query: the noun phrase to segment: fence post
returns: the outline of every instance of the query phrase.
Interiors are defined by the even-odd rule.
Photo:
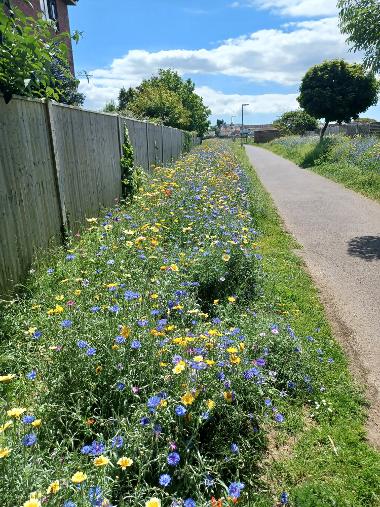
[[[123,150],[124,138],[124,134],[122,126],[122,121],[120,116],[118,114],[116,117],[118,130],[119,144],[120,159],[123,155]]]
[[[52,101],[46,99],[45,105],[48,127],[51,154],[53,163],[55,188],[58,200],[61,224],[61,231],[62,243],[65,244],[67,239],[67,234],[69,230],[69,223],[65,203],[65,198],[63,178],[60,163],[57,142],[57,131],[55,126]]]

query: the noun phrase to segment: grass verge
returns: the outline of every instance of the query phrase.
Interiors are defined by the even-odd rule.
[[[267,149],[294,162],[301,167],[309,169],[379,202],[380,202],[380,141],[375,138],[362,137],[350,138],[346,136],[328,136],[321,144],[317,138],[305,138],[294,136],[273,141],[262,146]]]
[[[315,405],[299,407],[293,414],[294,427],[288,428],[287,434],[274,432],[267,459],[262,472],[274,490],[281,484],[284,489],[291,492],[291,503],[297,507],[358,506],[380,506],[380,489],[378,485],[380,474],[379,454],[367,444],[364,433],[365,409],[362,397],[354,386],[343,352],[333,337],[316,290],[300,259],[294,252],[298,247],[294,239],[284,230],[271,198],[264,189],[242,148],[231,145],[243,168],[252,180],[253,191],[251,195],[252,209],[258,228],[262,233],[259,243],[263,258],[263,308],[284,315],[297,335],[304,336],[311,334],[318,345],[321,363],[326,361],[326,350],[336,360],[330,369],[321,369],[319,381],[325,386],[324,399]]]

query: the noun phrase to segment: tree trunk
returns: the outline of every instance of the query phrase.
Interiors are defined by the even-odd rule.
[[[321,131],[320,136],[320,141],[322,141],[327,128],[329,124],[329,121],[326,121]]]

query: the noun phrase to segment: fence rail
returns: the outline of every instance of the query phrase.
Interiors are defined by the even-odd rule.
[[[87,217],[96,215],[104,207],[112,206],[121,195],[121,176],[120,159],[125,127],[127,127],[131,143],[134,147],[135,163],[148,171],[155,165],[167,164],[179,157],[183,150],[185,138],[184,131],[109,114],[90,111],[46,101],[15,97],[7,105],[0,95],[0,294],[10,293],[16,284],[22,282],[37,251],[47,247],[52,242],[58,244],[62,241],[62,230],[67,227],[75,233]],[[192,145],[199,144],[199,138],[192,136]]]

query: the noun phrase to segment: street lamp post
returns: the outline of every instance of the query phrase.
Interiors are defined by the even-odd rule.
[[[243,138],[244,122],[244,107],[250,105],[248,104],[242,104],[242,118],[241,135],[241,146],[243,146]]]
[[[231,117],[231,127],[233,124],[233,118],[237,117],[234,115],[232,116]]]

